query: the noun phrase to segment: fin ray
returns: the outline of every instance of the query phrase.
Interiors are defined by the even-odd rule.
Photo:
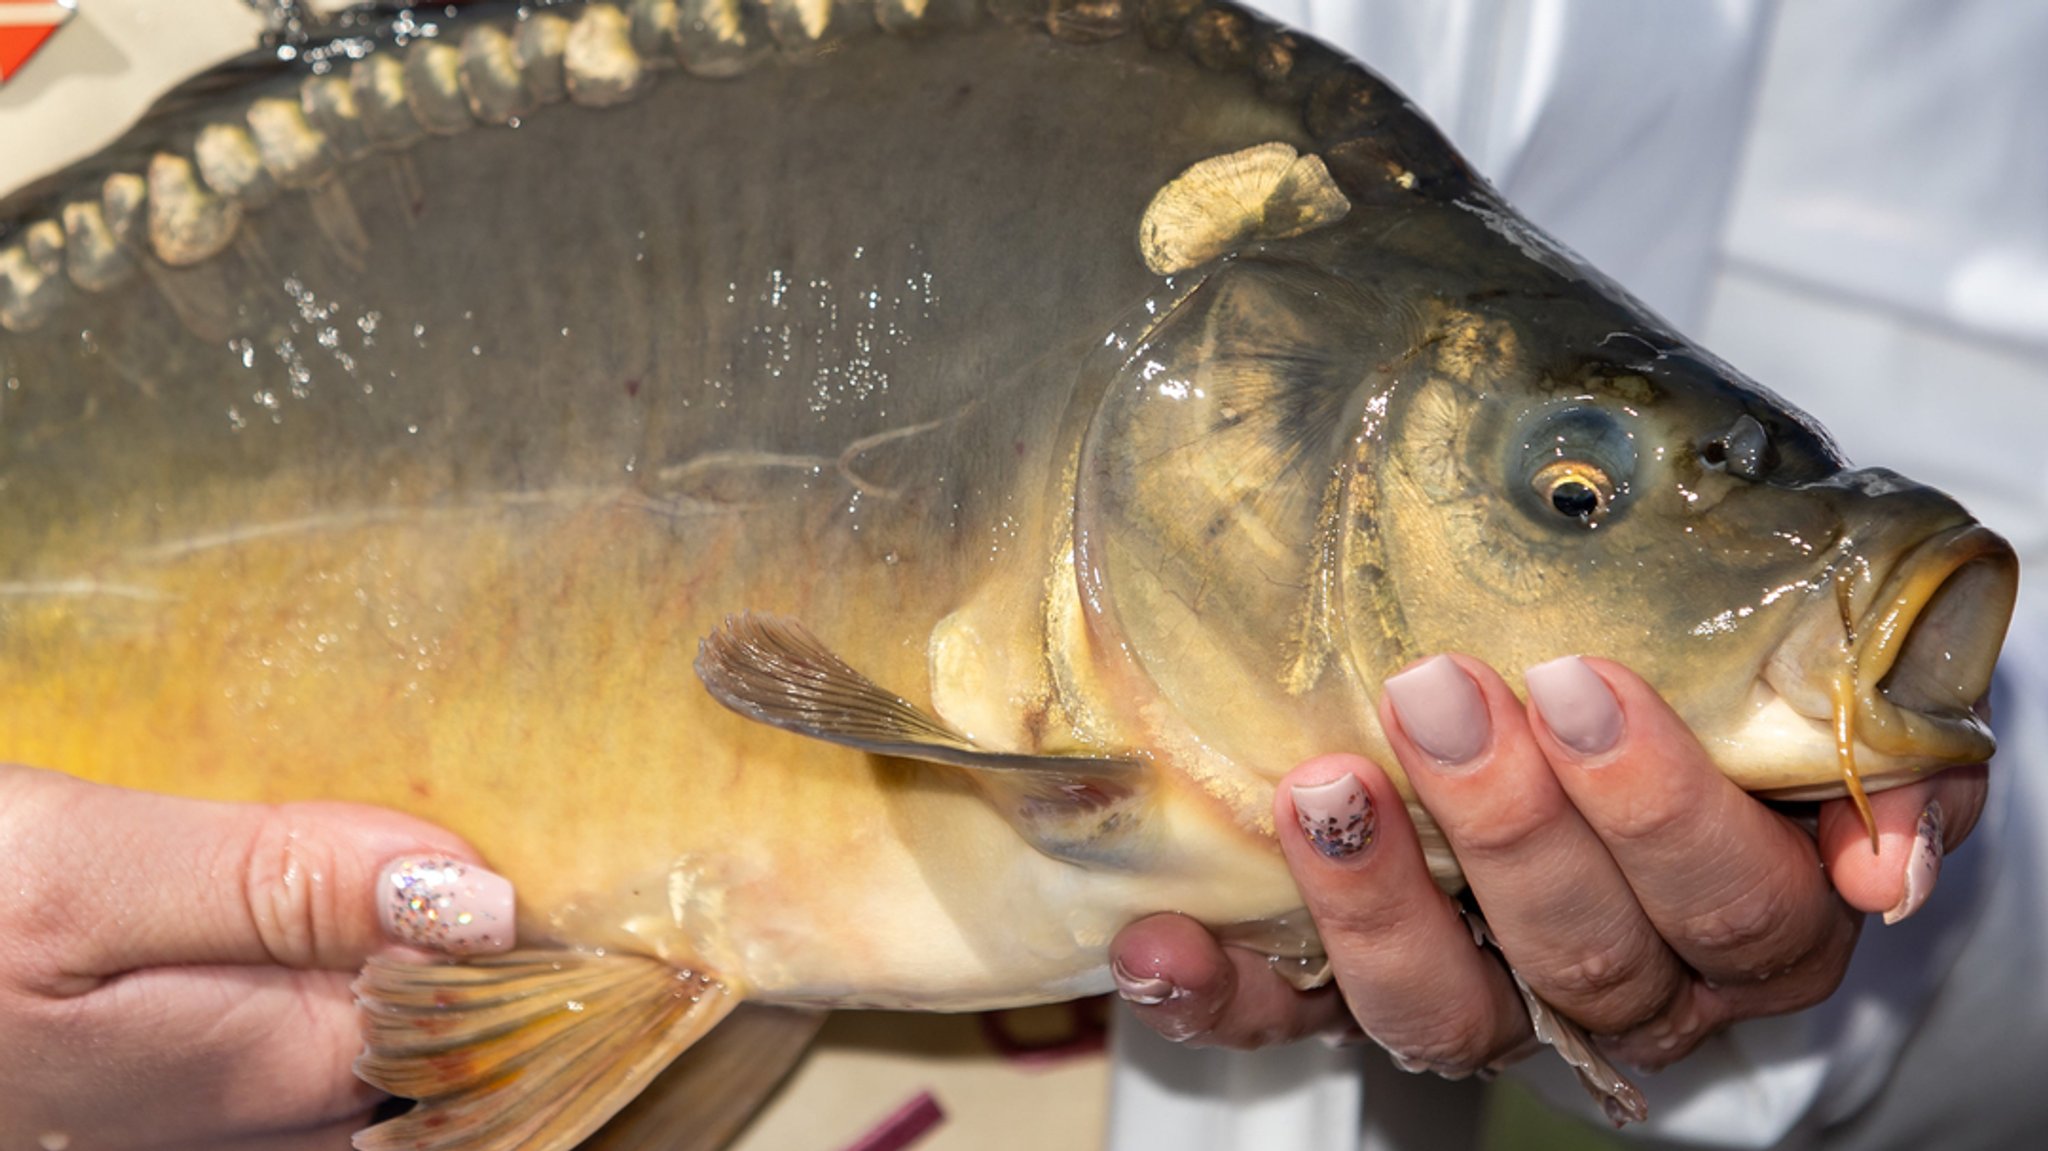
[[[745,612],[730,617],[701,643],[696,668],[704,684],[721,703],[742,715],[787,731],[875,753],[927,760],[979,771],[1031,773],[1054,781],[1049,796],[1082,784],[1099,790],[1131,790],[1141,769],[1136,761],[1103,757],[1015,754],[986,750],[947,723],[879,685],[839,658],[797,621],[765,613]]]
[[[368,1051],[357,1063],[358,1074],[375,1087],[421,1101],[406,1115],[357,1133],[355,1147],[368,1151],[568,1151],[627,1104],[672,1061],[732,1011],[740,996],[706,974],[688,972],[642,956],[602,956],[565,952],[520,951],[460,964],[426,964],[373,959],[355,985],[365,1013]]]

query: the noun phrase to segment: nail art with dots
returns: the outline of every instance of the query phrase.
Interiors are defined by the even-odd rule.
[[[1326,858],[1341,859],[1355,855],[1371,843],[1376,827],[1376,816],[1370,800],[1357,776],[1347,772],[1336,779],[1317,785],[1292,785],[1291,792],[1301,829],[1313,847]]]

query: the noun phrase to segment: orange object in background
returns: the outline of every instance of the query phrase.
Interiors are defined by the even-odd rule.
[[[0,84],[11,79],[75,13],[75,0],[0,0]]]

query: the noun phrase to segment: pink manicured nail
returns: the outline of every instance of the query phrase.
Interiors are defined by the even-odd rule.
[[[1568,656],[1527,669],[1523,677],[1530,699],[1550,730],[1561,743],[1585,756],[1598,755],[1616,746],[1623,730],[1623,717],[1618,700],[1607,683],[1578,656]]]
[[[1355,855],[1371,842],[1376,826],[1375,812],[1362,784],[1354,774],[1346,772],[1335,780],[1315,785],[1291,785],[1290,792],[1300,827],[1311,845],[1326,858],[1341,859]]]
[[[1920,815],[1905,874],[1904,894],[1898,904],[1884,913],[1883,922],[1887,925],[1899,923],[1912,915],[1923,906],[1934,890],[1939,874],[1943,857],[1944,820],[1939,801],[1930,801]]]
[[[1139,976],[1125,968],[1120,961],[1112,961],[1112,974],[1120,997],[1134,1004],[1152,1006],[1164,1003],[1174,995],[1176,989],[1172,983],[1164,978]]]
[[[1447,767],[1471,761],[1486,745],[1490,736],[1490,722],[1484,699],[1473,680],[1447,656],[1437,656],[1387,679],[1384,685],[1403,730],[1418,747]]]
[[[398,942],[455,956],[503,952],[513,947],[515,930],[515,895],[511,881],[483,867],[441,857],[402,857],[388,864],[379,878],[379,909],[386,932]]]

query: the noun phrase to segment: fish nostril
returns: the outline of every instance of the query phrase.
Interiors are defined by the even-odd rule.
[[[1724,467],[1728,473],[1747,480],[1759,480],[1770,471],[1775,459],[1775,453],[1769,433],[1759,421],[1745,412],[1718,438],[1701,450],[1710,465]]]

